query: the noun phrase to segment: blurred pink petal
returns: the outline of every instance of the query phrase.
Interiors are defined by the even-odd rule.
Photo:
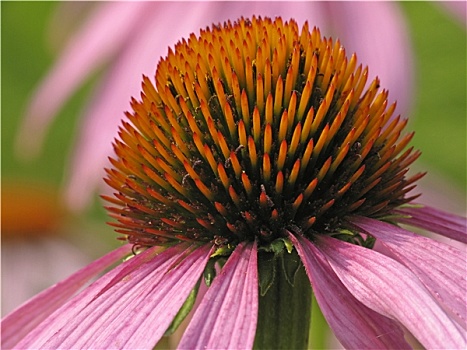
[[[131,245],[125,245],[104,256],[62,281],[44,291],[28,301],[15,310],[3,319],[1,324],[2,334],[2,348],[9,348],[13,346],[22,338],[32,330],[73,295],[94,277],[131,252]]]
[[[1,312],[6,315],[28,300],[52,285],[68,277],[91,261],[87,253],[67,240],[66,237],[29,237],[25,239],[5,239],[2,211],[2,240],[1,253],[2,273],[1,277],[2,289]],[[62,262],[57,265],[57,261]]]
[[[258,308],[258,280],[256,243],[253,244],[240,244],[232,254],[218,276],[214,280],[213,284],[208,290],[183,336],[178,349],[199,349],[203,348],[214,349],[251,349],[255,338]]]
[[[414,234],[397,226],[371,219],[360,217],[351,220],[355,225],[378,239],[393,253],[396,258],[410,269],[425,285],[435,298],[455,316],[461,326],[467,328],[466,320],[467,310],[467,281],[465,273],[467,253],[432,239]]]
[[[334,19],[335,30],[347,52],[356,52],[360,63],[370,67],[370,76],[378,76],[385,89],[389,91],[389,101],[397,101],[397,106],[394,116],[399,114],[407,116],[412,102],[413,76],[414,67],[412,63],[411,44],[408,36],[409,32],[402,12],[397,3],[388,1],[378,2],[359,2],[357,7],[354,2],[329,2],[330,8],[330,17]]]
[[[446,314],[412,272],[394,260],[371,250],[327,237],[323,236],[319,239],[318,246],[341,281],[355,298],[368,307],[381,314],[398,321],[410,331],[422,345],[428,348],[445,348],[460,349],[466,347],[466,335],[459,325]],[[418,314],[423,310],[423,318]],[[437,331],[427,333],[428,329]]]
[[[405,342],[403,332],[395,322],[368,308],[357,300],[345,287],[328,264],[326,259],[314,244],[306,239],[290,236],[303,262],[311,283],[314,287],[313,292],[325,317],[337,338],[346,349],[408,349],[411,347]]]
[[[425,229],[427,230],[455,240],[463,243],[467,243],[467,223],[466,218],[449,213],[427,206],[421,206],[423,207],[407,208],[402,208],[395,211],[396,213],[408,216],[408,218],[404,217],[399,220],[398,221],[409,225]]]
[[[464,1],[438,1],[435,3],[439,5],[449,12],[452,16],[456,18],[463,27],[466,28],[467,20],[467,3]]]
[[[55,65],[42,82],[29,104],[17,141],[17,147],[19,152],[24,155],[33,154],[40,151],[43,141],[42,139],[49,124],[54,116],[58,113],[60,108],[70,96],[94,70],[112,55],[123,43],[126,37],[131,34],[131,29],[137,22],[144,9],[144,3],[132,3],[119,2],[115,3],[102,3],[86,22],[83,27],[71,40]]]

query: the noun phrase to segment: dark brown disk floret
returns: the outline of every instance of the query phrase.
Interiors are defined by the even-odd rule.
[[[108,210],[119,222],[112,224],[132,243],[143,246],[172,243],[181,240],[205,242],[212,241],[218,245],[256,239],[263,244],[283,236],[286,230],[298,230],[311,237],[316,232],[336,232],[348,215],[360,215],[377,218],[386,215],[390,210],[411,200],[406,194],[421,175],[406,178],[407,167],[420,155],[411,148],[404,150],[414,134],[401,135],[407,121],[393,116],[396,104],[388,105],[388,92],[384,90],[378,93],[379,79],[373,80],[365,91],[369,70],[357,64],[356,56],[347,57],[339,42],[321,37],[319,30],[315,28],[310,32],[306,23],[300,32],[296,22],[253,18],[206,29],[178,43],[158,65],[154,85],[144,76],[141,101],[131,100],[133,112],[127,114],[129,122],[124,121],[114,145],[117,158],[111,159],[113,169],[107,169],[107,183],[117,191],[114,197],[104,197],[113,204]]]

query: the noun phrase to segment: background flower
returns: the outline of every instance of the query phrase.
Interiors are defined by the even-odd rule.
[[[2,252],[1,256],[2,272],[1,279],[2,290],[1,311],[4,316],[22,303],[41,291],[60,280],[68,276],[87,263],[91,261],[90,257],[67,237],[67,232],[64,228],[66,213],[60,202],[56,189],[39,181],[22,181],[2,180]]]

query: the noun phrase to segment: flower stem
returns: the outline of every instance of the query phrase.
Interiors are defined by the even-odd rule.
[[[258,260],[260,279],[259,314],[254,349],[307,349],[311,316],[312,288],[303,266],[295,250],[290,253],[284,250],[278,254],[263,252],[259,252]]]

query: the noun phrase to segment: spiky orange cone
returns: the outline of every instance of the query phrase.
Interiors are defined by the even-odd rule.
[[[286,230],[302,233],[311,238],[315,232],[336,234],[349,214],[379,218],[384,217],[394,208],[412,200],[405,195],[421,175],[406,178],[407,168],[420,154],[409,149],[403,152],[414,133],[401,136],[407,121],[392,117],[395,104],[388,106],[387,91],[378,92],[379,82],[377,77],[364,92],[369,70],[358,65],[354,54],[349,61],[339,42],[321,37],[318,29],[308,30],[307,25],[300,32],[295,22],[284,23],[279,18],[274,21],[254,18],[202,31],[199,39],[193,35],[186,41],[179,42],[167,58],[158,64],[155,88],[145,76],[141,103],[132,99],[133,113],[126,113],[131,123],[124,122],[115,145],[117,159],[111,159],[114,168],[109,170],[107,182],[118,191],[115,199],[106,198],[116,206],[109,208],[120,223],[116,225],[129,241],[139,246],[170,244],[179,241],[212,242],[218,247],[230,245],[234,248],[239,242],[258,240],[260,246],[287,236]]]

